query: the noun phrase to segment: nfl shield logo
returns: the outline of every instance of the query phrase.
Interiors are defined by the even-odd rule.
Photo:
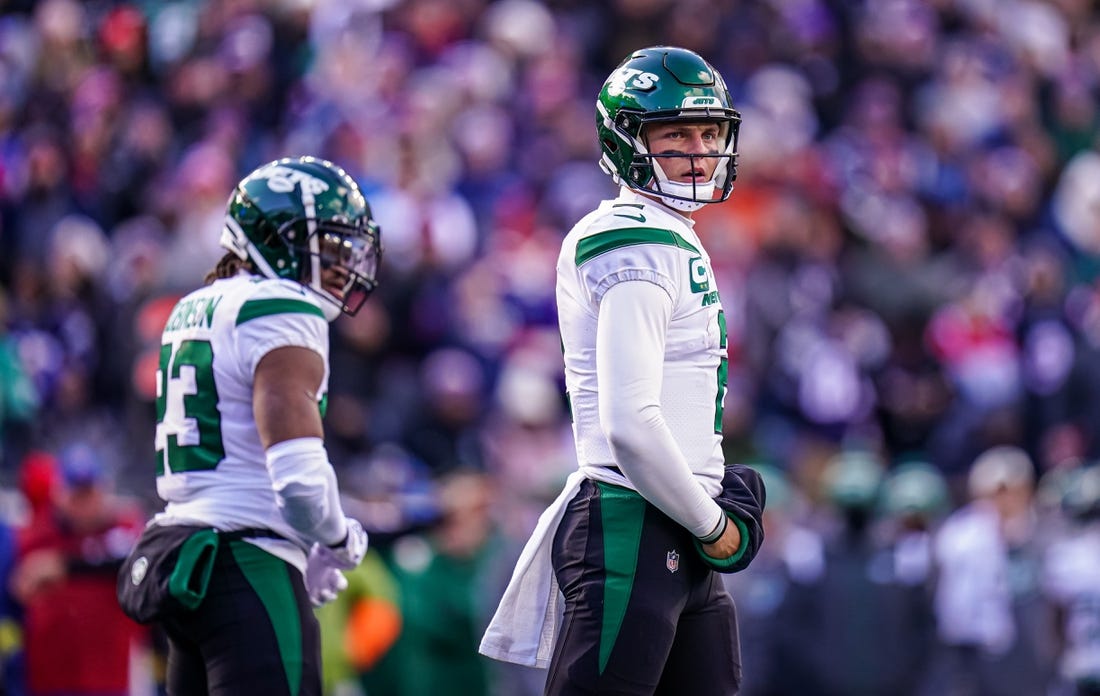
[[[679,562],[679,555],[676,550],[672,550],[667,553],[666,560],[666,567],[670,573],[674,573],[678,570]]]

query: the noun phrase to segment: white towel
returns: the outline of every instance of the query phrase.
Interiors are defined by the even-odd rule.
[[[576,494],[585,476],[580,470],[569,475],[562,491],[553,503],[542,513],[532,534],[521,554],[509,583],[480,643],[479,652],[491,658],[523,665],[548,668],[561,619],[563,600],[553,572],[551,554],[554,536],[568,503]]]

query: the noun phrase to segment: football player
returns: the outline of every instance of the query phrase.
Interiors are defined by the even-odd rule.
[[[727,200],[735,178],[739,119],[721,75],[698,54],[682,48],[659,46],[633,52],[605,81],[596,103],[596,129],[602,153],[600,165],[620,187],[620,194],[580,220],[565,238],[557,264],[557,305],[579,468],[557,500],[541,518],[481,645],[482,652],[498,659],[549,667],[546,694],[733,694],[740,682],[740,656],[733,603],[716,571],[733,572],[748,564],[762,540],[763,488],[758,475],[747,467],[725,466],[722,450],[722,410],[727,378],[726,323],[709,256],[693,228],[692,214],[706,204]],[[556,623],[558,588],[564,596],[563,625]]]
[[[319,629],[311,608],[334,598],[347,583],[340,571],[357,567],[367,548],[367,536],[359,522],[343,514],[335,475],[321,437],[329,373],[328,323],[342,314],[354,315],[375,287],[381,252],[380,233],[358,184],[331,161],[302,156],[264,164],[243,179],[229,197],[221,244],[227,251],[201,287],[178,301],[163,331],[158,372],[156,443],[157,492],[167,503],[152,524],[202,526],[219,531],[212,562],[188,573],[201,595],[192,611],[174,611],[162,621],[169,640],[167,692],[183,694],[321,694]],[[182,550],[179,563],[190,562]]]

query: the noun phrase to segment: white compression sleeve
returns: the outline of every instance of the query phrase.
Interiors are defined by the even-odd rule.
[[[337,481],[322,440],[316,437],[304,437],[276,443],[266,450],[266,463],[273,485],[279,508],[285,520],[306,539],[328,545],[340,542],[347,533],[346,521],[340,502]]]
[[[673,305],[665,289],[646,281],[626,281],[613,286],[603,297],[598,315],[596,355],[600,421],[617,464],[643,497],[698,537],[705,537],[721,526],[725,514],[695,478],[665,420],[660,407],[665,341]]]

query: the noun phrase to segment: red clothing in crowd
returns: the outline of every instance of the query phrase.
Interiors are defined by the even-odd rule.
[[[146,630],[126,617],[118,606],[115,589],[116,569],[139,535],[144,521],[139,509],[108,502],[93,523],[84,522],[82,530],[60,514],[22,531],[19,558],[14,575],[25,610],[25,649],[27,684],[31,695],[68,694],[127,694],[131,644]]]

